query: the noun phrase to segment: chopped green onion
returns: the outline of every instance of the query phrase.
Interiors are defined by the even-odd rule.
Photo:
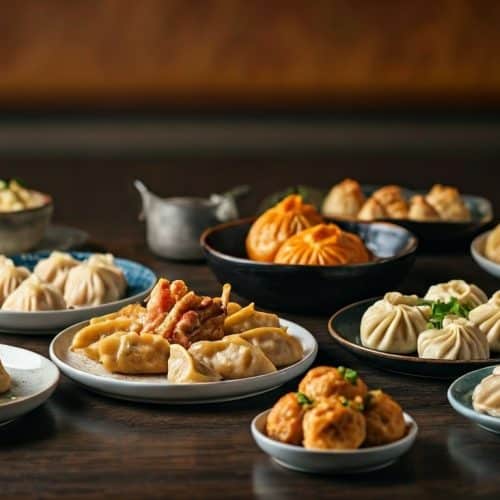
[[[300,392],[297,392],[297,400],[299,404],[303,406],[305,405],[309,405],[313,404],[313,401],[307,397],[304,393]]]
[[[356,385],[358,377],[358,373],[355,370],[348,368],[345,373],[344,378],[347,381],[354,385]]]
[[[337,371],[341,374],[339,375],[344,376],[346,369],[344,366],[339,366],[337,369]]]

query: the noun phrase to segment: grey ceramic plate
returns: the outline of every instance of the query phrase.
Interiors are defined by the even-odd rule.
[[[476,237],[473,241],[470,248],[472,256],[477,263],[482,268],[487,272],[495,277],[500,278],[500,264],[497,263],[485,257],[484,252],[487,237],[488,237],[491,232],[492,231],[488,231]]]
[[[330,318],[328,326],[331,337],[345,348],[361,358],[365,359],[378,368],[393,372],[416,376],[447,379],[456,377],[473,369],[488,366],[494,363],[500,364],[500,358],[491,358],[487,360],[476,360],[464,361],[429,359],[419,358],[416,354],[410,355],[392,354],[365,347],[361,344],[360,333],[360,327],[361,319],[366,309],[382,297],[377,297],[352,304],[341,309]]]
[[[469,372],[456,380],[451,384],[448,390],[448,399],[452,407],[459,413],[488,431],[500,434],[500,417],[495,417],[475,411],[472,405],[472,393],[474,389],[481,381],[484,378],[492,373],[496,365],[493,365]]]

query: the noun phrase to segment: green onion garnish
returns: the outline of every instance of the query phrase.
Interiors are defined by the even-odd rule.
[[[297,400],[299,404],[303,406],[305,405],[309,405],[313,404],[313,401],[307,397],[308,396],[301,392],[297,392]]]

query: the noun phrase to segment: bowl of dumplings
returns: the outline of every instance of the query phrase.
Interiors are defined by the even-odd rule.
[[[258,446],[279,464],[287,468],[304,472],[345,474],[373,470],[388,466],[410,449],[416,438],[418,430],[415,422],[392,397],[380,389],[370,390],[356,371],[345,367],[318,366],[310,370],[300,382],[296,392],[290,392],[281,397],[272,408],[256,416],[251,425],[251,432]]]
[[[451,384],[448,390],[448,399],[453,408],[459,413],[488,431],[500,434],[500,364],[479,369],[468,373],[459,378]]]
[[[483,233],[475,238],[471,245],[471,253],[474,259],[480,267],[493,276],[500,277],[500,223],[493,230]]]
[[[418,243],[416,237],[405,228],[385,222],[376,222],[368,224],[350,223],[348,231],[343,223],[335,224],[327,223],[313,205],[304,202],[300,195],[290,195],[255,219],[245,219],[210,228],[201,236],[201,243],[207,257],[208,263],[221,283],[231,282],[236,293],[261,305],[273,309],[306,312],[324,312],[356,300],[374,295],[397,285],[405,276],[413,264]]]
[[[0,331],[16,333],[41,333],[54,331],[96,315],[109,313],[130,303],[139,301],[146,297],[156,281],[156,276],[151,270],[140,264],[124,259],[115,258],[110,254],[95,254],[84,252],[67,253],[55,251],[21,254],[8,258],[0,255]]]
[[[413,295],[407,295],[397,292],[388,292],[383,297],[355,303],[337,312],[329,321],[329,330],[333,339],[352,352],[384,369],[407,374],[440,378],[448,378],[500,361],[500,290],[489,296],[476,285],[460,280],[451,281],[430,286],[423,298]]]

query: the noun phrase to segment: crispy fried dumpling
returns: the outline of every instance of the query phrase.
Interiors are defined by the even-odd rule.
[[[470,212],[456,188],[449,186],[444,186],[440,184],[435,184],[426,197],[427,202],[433,206],[443,220],[452,221],[465,221],[470,220]]]
[[[366,199],[358,182],[351,179],[346,179],[341,182],[333,186],[323,202],[322,208],[322,212],[325,216],[334,218],[335,217],[355,218],[361,209]]]
[[[227,316],[230,316],[236,313],[242,309],[242,306],[239,304],[235,302],[229,302],[227,305]]]
[[[79,307],[94,306],[115,301],[123,297],[125,293],[127,284],[123,271],[119,267],[114,264],[113,258],[110,254],[104,255],[97,254],[92,256],[86,261],[74,267],[69,271],[66,283],[64,295],[66,301],[69,307]]]
[[[366,439],[364,444],[368,446],[377,446],[391,443],[400,439],[405,435],[406,429],[406,424],[404,419],[403,412],[399,404],[381,390],[372,390],[367,395],[365,402],[365,409],[364,413],[366,421]]]
[[[71,269],[79,264],[79,261],[73,258],[70,254],[57,251],[53,251],[49,257],[40,260],[34,268],[34,272],[41,280],[54,286],[63,294],[68,274]]]
[[[319,224],[297,234],[285,241],[277,253],[274,262],[280,264],[325,265],[333,266],[338,265],[365,263],[370,260],[370,255],[363,242],[357,235],[344,231],[334,224]]]
[[[73,338],[71,347],[73,350],[86,347],[99,340],[103,337],[111,335],[119,331],[131,331],[134,324],[132,319],[127,317],[117,317],[102,321],[91,323],[78,331]]]
[[[395,185],[387,185],[375,191],[372,196],[384,209],[387,218],[402,219],[407,218],[408,214],[408,205],[403,195],[400,187]]]
[[[188,351],[194,358],[220,375],[223,379],[237,379],[260,375],[276,371],[276,367],[273,364],[262,351],[262,350],[238,336],[231,336],[228,340],[224,339],[216,341],[199,341],[192,344]]]
[[[306,407],[299,400],[300,394],[293,392],[283,396],[276,402],[268,415],[266,423],[266,433],[268,437],[284,443],[296,445],[301,445],[303,440],[303,432],[302,425]]]
[[[253,329],[237,334],[242,338],[247,341],[260,348],[276,367],[287,366],[299,361],[303,356],[303,350],[302,345],[298,339],[288,333],[284,328],[270,327],[260,327]],[[227,336],[226,339],[233,336]]]
[[[239,333],[256,328],[265,326],[272,327],[280,327],[279,319],[276,314],[257,311],[255,309],[254,303],[249,304],[249,305],[226,317],[224,321],[224,331],[226,335],[230,334]]]
[[[481,304],[485,303],[488,299],[485,293],[480,288],[473,284],[470,284],[462,280],[451,280],[450,282],[433,285],[428,289],[424,299],[434,301],[440,300],[444,302],[448,301],[452,297],[456,298],[460,304],[472,308],[476,307]]]
[[[109,336],[102,338],[99,343],[99,358],[104,367],[109,371],[113,373],[134,374],[158,374],[167,373],[167,367],[170,344],[162,336],[148,333],[139,334],[135,332],[117,332]]]
[[[6,392],[10,389],[11,385],[11,378],[10,376],[5,369],[0,359],[0,394]]]
[[[7,297],[2,306],[2,310],[11,311],[22,311],[27,312],[42,311],[59,310],[66,309],[66,303],[60,291],[50,284],[44,283],[35,275],[31,275],[30,277],[23,281],[19,287]]]
[[[322,217],[316,210],[313,205],[303,203],[302,197],[298,195],[290,195],[275,206],[263,213],[253,224],[248,234],[246,241],[246,247],[248,255],[252,260],[267,262],[272,262],[277,252],[284,241],[295,234],[307,228],[322,222]]]
[[[304,443],[304,447],[310,449],[357,449],[364,442],[366,435],[366,425],[364,416],[355,404],[349,404],[349,402],[336,396],[321,399],[309,410],[305,413],[303,421]]]
[[[358,214],[358,219],[362,221],[369,221],[381,219],[389,217],[383,205],[373,197],[370,197],[364,204]]]
[[[179,344],[172,344],[170,347],[170,355],[168,361],[168,373],[167,378],[169,382],[178,383],[192,383],[211,382],[220,380],[221,376],[207,366],[204,365],[191,355],[184,347]]]
[[[427,328],[427,322],[426,309],[418,306],[419,301],[416,295],[407,296],[397,292],[390,292],[385,294],[383,299],[376,302],[366,310],[362,317],[360,327],[361,341],[364,346],[386,352],[395,353],[411,353],[417,350],[417,336]]]
[[[486,304],[482,304],[470,311],[469,315],[469,319],[478,326],[481,331],[486,335],[490,349],[493,351],[500,352],[500,291],[497,291]]]
[[[431,329],[423,331],[418,338],[418,357],[432,359],[463,360],[485,359],[489,358],[489,348],[486,336],[473,322],[461,317],[451,316],[447,316],[443,321],[443,329]]]
[[[472,400],[474,409],[479,412],[488,414],[494,417],[500,417],[500,366],[494,367],[494,369],[492,374],[482,379],[482,380],[475,388],[472,395]]]
[[[3,257],[0,263],[0,305],[2,305],[5,300],[14,290],[18,288],[20,284],[30,276],[30,271],[24,267],[16,267],[12,260],[8,259],[3,256],[0,257]]]
[[[428,202],[424,196],[420,195],[416,195],[411,198],[409,210],[408,214],[408,218],[412,220],[425,222],[428,221],[439,221],[440,219],[439,214],[432,205]]]
[[[495,229],[491,231],[486,240],[485,249],[484,253],[487,258],[499,264],[500,264],[500,224],[498,224]]]

